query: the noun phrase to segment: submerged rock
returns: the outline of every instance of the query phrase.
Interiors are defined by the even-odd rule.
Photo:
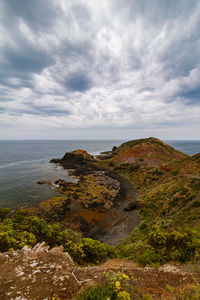
[[[49,181],[44,180],[46,181],[38,181],[37,184],[41,185],[46,184],[51,185],[51,182]]]

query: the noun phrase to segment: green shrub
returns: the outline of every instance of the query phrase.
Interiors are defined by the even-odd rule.
[[[200,298],[200,285],[198,281],[194,278],[194,283],[191,285],[186,286],[183,290],[183,288],[174,288],[170,286],[167,285],[167,288],[171,295],[173,299],[182,300],[199,300]]]
[[[120,243],[117,247],[118,252],[120,257],[126,257],[135,261],[143,265],[157,266],[159,263],[163,263],[171,260],[174,261],[186,262],[190,260],[197,260],[200,256],[200,226],[193,227],[193,229],[189,228],[185,228],[176,230],[169,230],[169,228],[164,229],[165,221],[164,218],[159,227],[158,225],[146,227],[146,223],[140,225],[135,228],[131,234],[129,239],[123,243]]]
[[[173,170],[175,171],[171,171],[171,174],[175,176],[177,176],[179,174],[179,170]]]
[[[130,278],[125,274],[121,272],[113,272],[111,271],[103,274],[104,280],[105,281],[103,285],[94,287],[88,287],[82,292],[77,295],[76,299],[83,300],[103,300],[107,299],[114,300],[126,300],[135,299],[139,300],[143,299],[144,300],[148,300],[153,299],[149,296],[143,294],[137,286],[136,280],[132,278]]]
[[[49,224],[43,219],[37,216],[29,216],[26,210],[20,209],[14,214],[13,218],[6,218],[6,213],[10,212],[6,210],[1,210],[0,235],[0,251],[3,252],[14,249],[20,249],[26,245],[33,247],[36,243],[45,241],[50,247],[53,247],[62,245],[65,251],[69,252],[75,262],[79,264],[88,263],[98,263],[107,259],[108,258],[116,257],[116,250],[110,246],[88,238],[81,239],[79,234],[69,230],[63,230],[59,224]]]
[[[83,263],[85,260],[89,262],[90,262],[89,258],[86,257],[86,255],[83,250],[80,244],[78,243],[74,243],[73,241],[69,240],[63,244],[64,248],[64,250],[68,252],[71,256],[74,261],[79,264],[83,264]]]
[[[11,232],[7,231],[9,232],[1,232],[0,235],[0,251],[3,252],[7,251],[12,248],[14,248],[15,244],[16,244],[16,240],[13,236]]]
[[[158,256],[154,249],[149,247],[149,248],[146,249],[143,254],[139,256],[137,260],[138,262],[139,263],[144,266],[148,265],[151,266],[155,266],[155,263],[159,261],[159,260]]]
[[[25,231],[23,232],[17,232],[12,230],[8,230],[10,231],[0,233],[0,251],[3,252],[10,250],[19,249],[25,246],[26,245],[34,246],[36,243],[36,239],[34,234]]]
[[[119,257],[124,258],[128,258],[133,259],[133,256],[132,258],[134,251],[134,243],[126,242],[128,243],[119,243],[116,248],[117,248],[118,253]]]
[[[81,300],[103,300],[108,299],[112,300],[116,299],[116,295],[114,290],[107,284],[104,285],[95,287],[90,286],[86,288],[83,292],[78,294],[76,297],[76,299]]]
[[[49,238],[48,231],[51,228],[48,228],[47,222],[43,219],[36,216],[30,216],[32,217],[27,217],[24,223],[24,228],[28,231],[34,233],[37,238],[37,242],[39,242],[45,240],[48,236]]]
[[[0,221],[4,221],[6,219],[10,212],[10,209],[6,208],[0,208]]]
[[[194,233],[194,231],[192,235],[192,232],[188,230],[186,232],[186,230],[182,232],[176,231],[171,231],[165,232],[161,230],[159,226],[153,226],[152,229],[151,233],[149,235],[149,243],[155,250],[157,254],[161,261],[176,260],[181,262],[185,262],[188,261],[195,251],[195,246],[196,246],[193,241]]]
[[[118,293],[117,298],[119,300],[131,300],[130,295],[129,293],[125,291],[122,291]]]
[[[50,225],[47,225],[47,227],[44,231],[43,233],[43,237],[41,237],[41,240],[45,240],[50,247],[55,247],[53,246],[61,245],[59,238],[60,237],[61,229],[60,225],[58,224],[54,224]]]
[[[116,252],[114,248],[114,247],[102,243],[96,240],[95,240],[88,238],[82,238],[80,242],[80,246],[82,249],[85,255],[84,261],[86,262],[99,263],[99,262],[104,261],[108,258],[111,258],[116,257]]]
[[[26,218],[28,214],[28,211],[25,209],[20,209],[16,211],[13,219],[12,220],[14,227],[15,225],[19,227],[21,225],[23,225],[23,222]]]

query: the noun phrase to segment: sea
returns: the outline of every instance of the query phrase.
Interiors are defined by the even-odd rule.
[[[48,181],[55,182],[55,180],[60,178],[69,181],[75,181],[73,177],[69,176],[68,172],[61,167],[48,162],[54,158],[61,158],[67,152],[80,148],[84,149],[94,156],[101,152],[111,150],[114,146],[118,146],[125,141],[119,140],[90,140],[86,141],[52,140],[33,140],[19,141],[9,140],[5,141],[1,140],[0,143],[0,208],[4,207],[8,207],[12,209],[16,209],[22,207],[36,206],[41,201],[57,195],[57,193],[53,185],[44,184],[40,185],[36,182],[41,181]],[[166,143],[177,149],[190,155],[193,155],[200,152],[200,141],[193,141],[167,140]]]

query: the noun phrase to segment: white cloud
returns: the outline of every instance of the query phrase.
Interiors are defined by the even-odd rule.
[[[41,25],[38,18],[29,20],[26,16],[26,9],[22,7],[23,14],[14,11],[13,24],[8,15],[10,7],[2,4],[2,20],[0,26],[2,46],[0,50],[1,78],[0,88],[2,93],[0,107],[2,108],[0,121],[5,131],[12,138],[12,130],[18,131],[24,127],[28,129],[23,131],[26,139],[27,133],[40,136],[41,127],[47,137],[51,135],[52,129],[66,131],[70,128],[80,130],[84,128],[89,135],[93,132],[98,132],[99,128],[107,130],[107,137],[112,137],[111,131],[126,132],[146,130],[146,134],[163,131],[163,138],[171,137],[171,128],[184,128],[188,124],[195,130],[200,127],[200,107],[199,103],[200,89],[200,59],[198,51],[200,42],[199,18],[200,7],[197,0],[193,4],[183,5],[184,1],[179,4],[170,2],[168,7],[156,0],[151,6],[149,2],[125,1],[71,1],[53,0],[48,2],[50,9]],[[36,5],[41,6],[40,2],[36,1]],[[55,9],[55,17],[51,15]]]

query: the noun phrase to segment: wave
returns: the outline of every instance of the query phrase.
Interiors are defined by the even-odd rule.
[[[28,160],[20,161],[9,163],[2,165],[0,165],[0,169],[6,168],[13,167],[20,165],[31,163],[44,162],[47,160],[51,159],[51,157],[45,157],[47,158],[42,158],[34,160]]]

